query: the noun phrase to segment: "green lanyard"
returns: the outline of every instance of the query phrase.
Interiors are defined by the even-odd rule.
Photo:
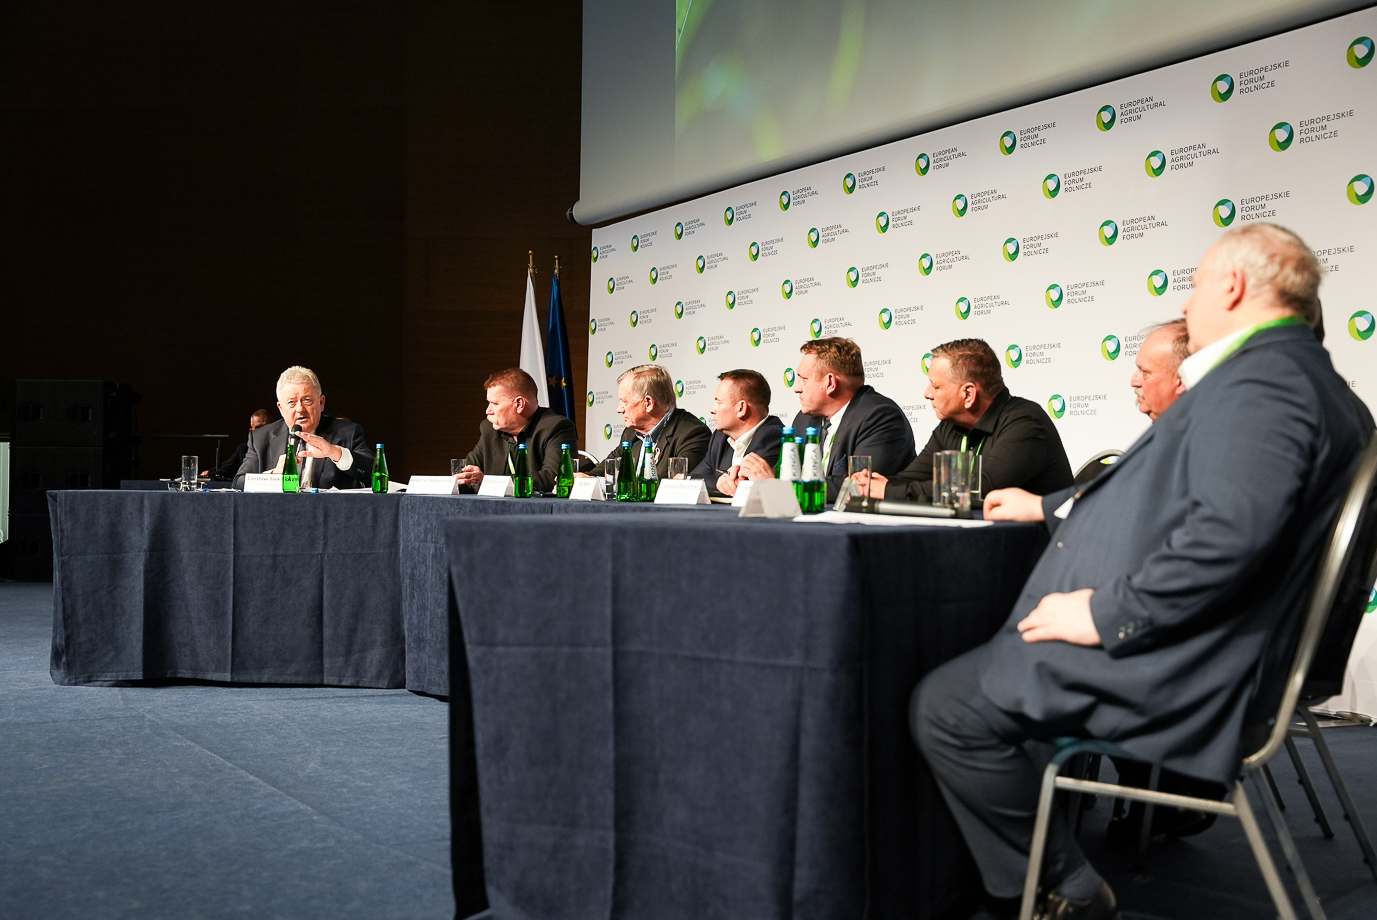
[[[961,449],[964,453],[967,449],[968,441],[968,435],[963,435],[961,445]],[[982,438],[980,442],[975,449],[975,455],[978,457],[983,446],[985,438]]]
[[[1305,324],[1305,320],[1293,315],[1280,318],[1260,324],[1240,338],[1227,349],[1221,355],[1210,367],[1211,371],[1230,357],[1255,335],[1266,330],[1285,326]]]

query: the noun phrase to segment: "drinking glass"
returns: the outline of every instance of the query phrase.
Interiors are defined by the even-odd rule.
[[[853,480],[859,474],[864,473],[866,482],[864,488],[857,485],[852,488],[858,490],[862,497],[862,510],[869,512],[872,500],[870,497],[869,478],[872,471],[872,457],[865,455],[849,455],[847,461],[848,465],[847,474],[847,480]]]
[[[688,478],[688,459],[683,457],[671,457],[669,460],[668,478],[672,480],[683,480]]]
[[[194,490],[198,488],[198,477],[199,471],[198,467],[199,459],[197,455],[182,455],[181,459],[182,481],[184,490]]]
[[[451,476],[456,476],[463,471],[464,464],[463,460],[451,458],[450,461],[450,466]]]
[[[981,458],[979,454],[972,452],[969,486],[971,508],[981,508],[983,503],[983,491],[981,479],[982,471]]]
[[[970,490],[972,469],[975,458],[974,452],[968,451],[949,450],[939,452],[935,455],[934,476],[934,505],[942,505],[955,509],[958,517],[970,517],[972,502]]]

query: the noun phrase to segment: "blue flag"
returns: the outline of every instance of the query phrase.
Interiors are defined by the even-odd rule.
[[[548,385],[549,409],[572,420],[575,419],[575,396],[568,337],[559,283],[558,266],[553,274],[547,321],[545,367]]]

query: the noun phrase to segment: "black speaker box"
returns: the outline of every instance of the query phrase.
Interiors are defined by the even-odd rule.
[[[103,462],[105,452],[99,449],[11,446],[11,514],[41,514],[46,516],[48,511],[45,493],[49,490],[119,488],[120,477]]]
[[[133,406],[137,399],[128,386],[105,381],[15,380],[11,405],[12,418],[11,441],[15,446],[34,447],[61,447],[102,449],[118,441],[128,442],[133,429]]]

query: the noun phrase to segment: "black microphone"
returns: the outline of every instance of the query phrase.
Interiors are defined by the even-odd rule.
[[[302,427],[299,423],[291,428],[291,433],[294,437],[297,447],[297,453],[299,454],[304,450],[305,446],[304,440],[300,435]]]

